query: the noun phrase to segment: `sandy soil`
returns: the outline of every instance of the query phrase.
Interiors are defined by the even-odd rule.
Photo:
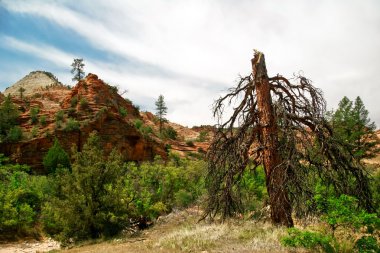
[[[53,250],[59,249],[61,245],[57,242],[49,238],[42,241],[30,241],[18,242],[12,243],[0,244],[0,253],[30,253],[47,252]]]

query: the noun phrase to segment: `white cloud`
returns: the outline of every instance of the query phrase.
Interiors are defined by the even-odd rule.
[[[266,54],[268,70],[270,74],[283,73],[286,77],[300,70],[325,92],[329,107],[335,107],[344,94],[352,98],[358,95],[362,97],[374,120],[380,125],[380,110],[376,101],[379,94],[379,82],[375,77],[380,66],[380,13],[380,2],[375,0],[359,1],[355,0],[341,1],[266,1],[262,0],[222,1],[151,1],[145,0],[109,1],[105,0],[95,1],[3,1],[6,8],[10,11],[42,17],[61,26],[77,32],[88,43],[94,47],[120,56],[126,59],[133,59],[172,74],[168,77],[152,76],[147,73],[119,73],[124,67],[111,63],[102,63],[89,60],[87,68],[108,80],[121,84],[125,84],[131,95],[142,101],[155,98],[162,93],[173,108],[171,119],[187,125],[206,123],[210,123],[210,105],[226,85],[232,85],[238,73],[247,74],[250,70],[250,59],[253,48],[258,48]],[[66,62],[65,53],[54,56],[56,62]],[[187,104],[195,100],[197,101],[193,107]],[[192,114],[190,108],[197,111]]]

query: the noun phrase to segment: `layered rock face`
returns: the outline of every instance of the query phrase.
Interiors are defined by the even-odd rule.
[[[134,127],[134,121],[141,118],[139,112],[131,103],[120,96],[115,88],[106,84],[94,74],[89,74],[85,79],[81,81],[71,90],[63,86],[56,85],[49,88],[35,90],[30,95],[20,99],[17,93],[13,96],[13,100],[23,112],[18,120],[23,131],[23,139],[16,143],[0,143],[0,151],[17,163],[30,165],[35,173],[44,173],[42,162],[44,156],[53,144],[55,137],[69,154],[73,145],[80,151],[91,132],[96,131],[100,137],[101,143],[106,154],[110,153],[113,149],[117,149],[122,155],[125,160],[133,161],[150,160],[156,155],[166,156],[163,143],[158,142],[148,136],[144,136]],[[31,115],[33,108],[39,108],[38,117],[38,123],[32,121]],[[31,88],[24,84],[25,90]]]
[[[20,96],[20,88],[24,89],[23,94],[21,95],[30,96],[32,95],[36,92],[47,87],[58,85],[61,85],[55,76],[48,72],[40,71],[33,71],[23,78],[4,91],[4,95],[6,96],[9,94],[12,96]]]

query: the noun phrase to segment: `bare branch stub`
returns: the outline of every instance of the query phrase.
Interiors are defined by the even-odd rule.
[[[367,178],[361,165],[355,162],[350,154],[344,151],[344,145],[335,138],[333,132],[325,119],[326,104],[321,91],[313,86],[310,80],[300,75],[288,79],[280,75],[269,78],[266,70],[264,54],[257,51],[252,61],[252,74],[241,78],[236,87],[229,90],[227,94],[216,101],[213,110],[213,114],[218,120],[218,125],[215,136],[208,153],[208,170],[207,183],[209,194],[208,208],[205,215],[213,216],[221,212],[223,219],[243,211],[241,204],[238,184],[241,177],[248,164],[263,165],[266,173],[266,182],[271,208],[272,223],[293,226],[291,215],[294,207],[296,213],[303,211],[301,203],[311,197],[312,192],[310,178],[319,178],[325,182],[332,184],[339,193],[348,193],[357,196],[365,208],[371,209],[371,198]],[[222,119],[225,106],[235,105],[231,116],[224,123]],[[346,183],[351,180],[353,184]]]

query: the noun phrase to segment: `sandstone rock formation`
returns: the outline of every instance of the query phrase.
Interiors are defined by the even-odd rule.
[[[9,94],[12,96],[19,96],[20,94],[20,88],[26,89],[25,90],[22,95],[29,96],[33,94],[37,91],[45,88],[57,85],[62,85],[55,76],[48,72],[42,71],[33,71],[23,78],[4,91],[4,95],[6,96]]]
[[[17,163],[30,165],[35,173],[44,173],[42,162],[44,156],[57,138],[65,150],[70,153],[73,144],[80,150],[91,132],[96,131],[100,137],[102,145],[106,154],[115,148],[122,154],[125,160],[139,161],[153,159],[155,155],[167,156],[163,144],[148,136],[144,136],[134,125],[135,120],[142,119],[138,111],[131,102],[122,98],[114,87],[108,85],[93,74],[89,74],[85,79],[81,81],[71,90],[61,85],[55,85],[42,89],[34,87],[33,92],[25,93],[23,100],[17,95],[12,95],[13,102],[17,104],[22,113],[18,119],[23,132],[23,139],[16,143],[1,143],[0,151]],[[38,117],[38,122],[32,122],[31,117],[32,108],[39,108]],[[7,92],[18,90],[12,86]],[[21,80],[31,79],[29,75]],[[26,83],[20,81],[16,83]]]

